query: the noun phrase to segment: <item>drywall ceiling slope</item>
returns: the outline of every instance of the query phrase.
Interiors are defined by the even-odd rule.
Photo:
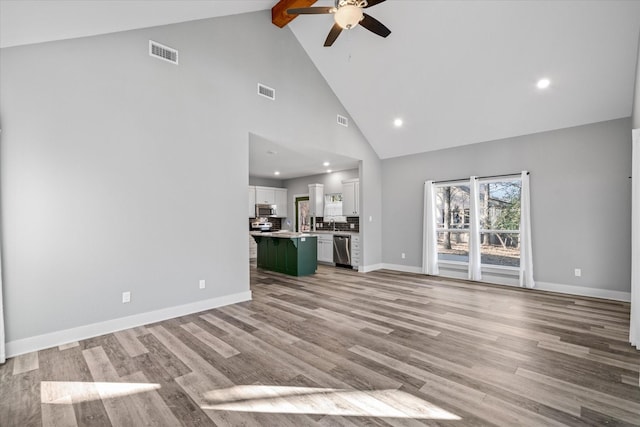
[[[165,0],[159,1],[147,0],[0,0],[0,47],[5,47],[88,36],[208,18],[269,9],[273,6],[275,0]]]
[[[631,110],[640,18],[640,1],[425,1],[389,0],[366,11],[392,29],[392,34],[384,40],[359,27],[342,33],[332,48],[323,48],[323,41],[333,21],[329,15],[301,16],[288,25],[380,157],[387,158],[562,128],[630,116]],[[546,91],[538,91],[536,81],[543,77],[551,78],[552,84]],[[405,125],[398,129],[393,126],[394,117],[402,117]],[[329,5],[333,2],[319,1],[316,6]]]
[[[393,30],[385,40],[361,28],[345,31],[331,48],[321,46],[333,22],[330,15],[300,16],[288,25],[379,156],[388,158],[631,116],[640,19],[640,1],[610,0],[498,1],[464,0],[456,1],[388,0],[366,11]],[[277,0],[195,0],[62,1],[0,0],[0,46],[4,47],[111,32],[271,8]],[[541,76],[552,79],[551,88],[541,93],[534,85]],[[403,117],[404,127],[397,129],[392,124],[394,117]],[[333,5],[332,1],[320,0],[314,6]]]
[[[251,177],[269,178],[283,180],[325,173],[329,170],[335,172],[358,168],[359,160],[318,149],[296,149],[282,145],[255,134],[249,134],[249,172]],[[325,161],[328,165],[324,166]],[[279,174],[275,175],[276,170]]]

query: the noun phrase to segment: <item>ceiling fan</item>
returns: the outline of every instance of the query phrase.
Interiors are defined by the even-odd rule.
[[[288,9],[287,13],[291,15],[300,14],[334,14],[334,18],[335,22],[328,35],[323,46],[327,47],[331,46],[340,34],[343,29],[351,29],[355,27],[359,24],[370,31],[382,37],[387,37],[391,32],[387,27],[371,16],[363,12],[364,9],[374,6],[386,0],[335,0],[335,7],[313,7]]]

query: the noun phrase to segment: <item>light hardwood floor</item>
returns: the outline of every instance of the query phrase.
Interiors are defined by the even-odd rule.
[[[479,426],[640,425],[639,353],[628,344],[629,304],[385,271],[364,274],[322,266],[315,276],[297,278],[251,269],[252,301],[153,324],[20,356],[0,367],[0,426],[241,426],[421,426]]]

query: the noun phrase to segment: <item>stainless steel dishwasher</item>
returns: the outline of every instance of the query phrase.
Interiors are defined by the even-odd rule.
[[[350,236],[346,235],[334,235],[333,240],[333,260],[336,266],[351,266],[350,243]]]

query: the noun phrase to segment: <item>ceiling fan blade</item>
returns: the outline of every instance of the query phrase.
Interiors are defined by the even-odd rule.
[[[342,31],[342,29],[337,23],[335,24],[334,24],[329,33],[325,41],[324,47],[330,47],[335,41]]]
[[[365,13],[363,18],[359,24],[370,31],[382,37],[387,37],[391,32],[386,26],[381,23],[376,19]]]
[[[324,14],[333,13],[336,9],[332,7],[308,7],[306,8],[299,8],[287,9],[287,14],[291,15],[302,14]]]
[[[387,0],[368,0],[367,2],[367,6],[363,7],[366,8],[368,8],[374,6],[383,2]]]

